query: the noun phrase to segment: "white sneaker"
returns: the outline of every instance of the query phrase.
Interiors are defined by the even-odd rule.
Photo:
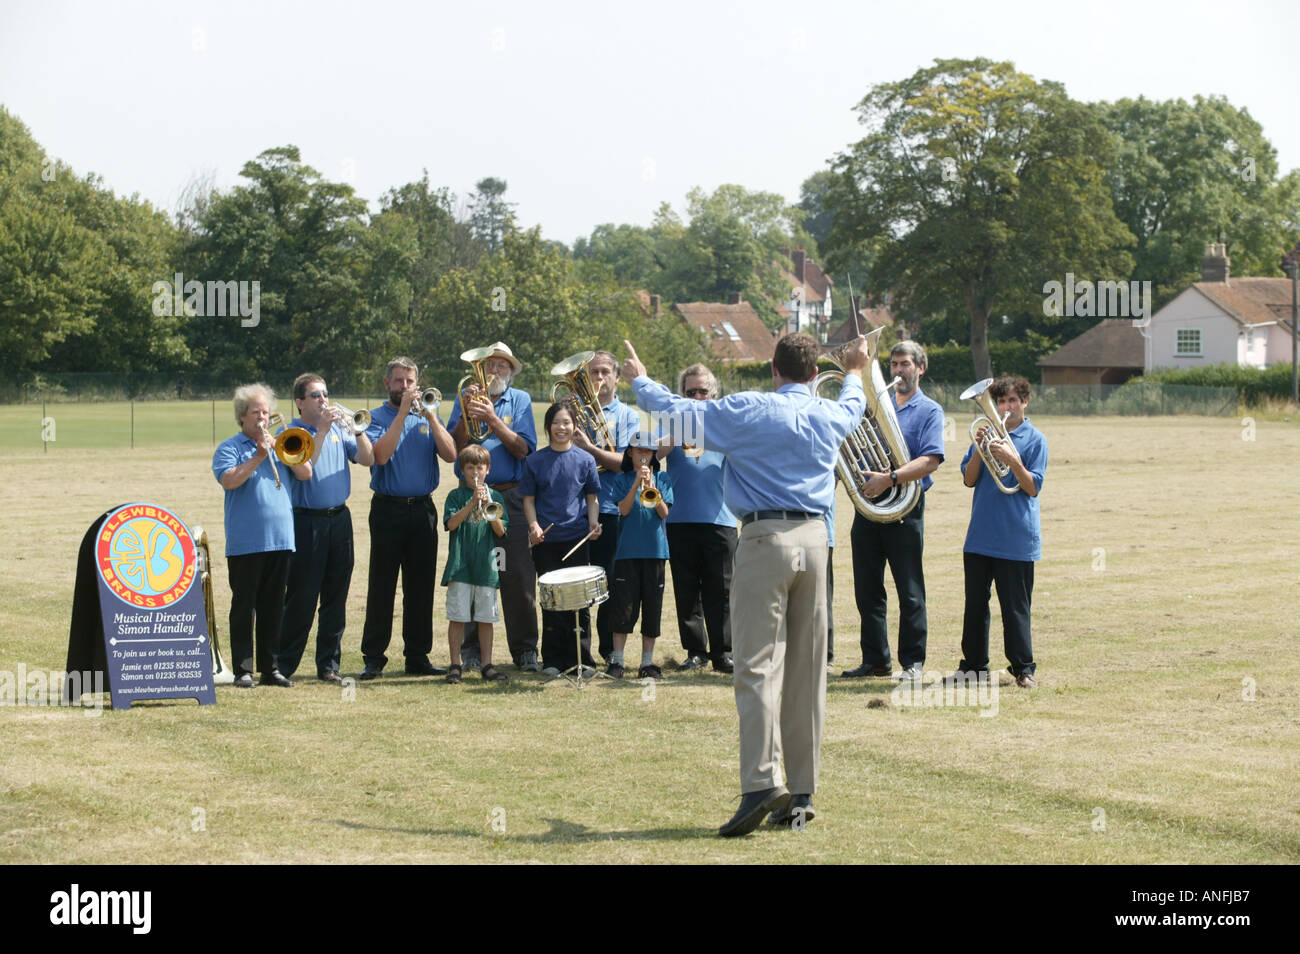
[[[922,671],[920,665],[915,664],[900,671],[894,678],[900,683],[913,682],[920,682],[922,678]]]

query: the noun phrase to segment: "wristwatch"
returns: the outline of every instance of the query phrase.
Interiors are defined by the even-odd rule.
[[[889,474],[891,480],[894,486],[898,486],[898,475],[896,471],[891,471]]]

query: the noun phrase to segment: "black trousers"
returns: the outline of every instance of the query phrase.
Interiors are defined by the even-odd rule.
[[[292,676],[298,667],[307,644],[319,599],[319,619],[315,658],[317,675],[340,670],[342,638],[346,622],[346,605],[354,563],[353,530],[350,510],[345,506],[331,516],[294,511],[295,551],[290,561],[281,632],[279,667],[284,676]]]
[[[833,642],[834,638],[834,608],[833,595],[834,591],[833,580],[833,547],[828,547],[827,568],[826,576],[827,580],[827,660],[828,664],[834,660]]]
[[[925,498],[923,493],[915,508],[901,523],[887,524],[875,523],[855,513],[851,536],[855,599],[861,619],[860,642],[864,666],[891,666],[891,657],[887,628],[887,597],[884,581],[884,569],[888,562],[898,594],[899,604],[898,657],[903,668],[924,663],[926,656],[927,624],[923,567],[924,505]]]
[[[1004,632],[1004,647],[1011,671],[1016,676],[1035,673],[1036,665],[1033,659],[1031,635],[1031,606],[1035,563],[996,558],[967,552],[963,554],[965,577],[965,603],[962,638],[962,659],[959,668],[964,671],[984,671],[989,667],[990,599],[991,585],[996,584]]]
[[[432,623],[438,542],[436,507],[431,497],[418,498],[410,502],[376,494],[372,499],[369,520],[371,540],[366,615],[361,648],[365,664],[382,668],[387,662],[386,652],[391,640],[397,579],[400,570],[403,590],[403,652],[408,661],[425,661],[432,648]]]
[[[731,652],[730,605],[731,578],[738,535],[736,528],[708,523],[668,523],[666,527],[670,553],[670,565],[681,644],[687,655],[719,660],[725,652]],[[708,647],[704,641],[707,627]]]
[[[541,641],[542,662],[545,667],[564,671],[577,664],[576,652],[575,615],[574,611],[555,611],[543,609]],[[591,565],[590,544],[584,542],[567,561],[561,558],[574,546],[575,540],[562,541],[544,541],[532,548],[532,557],[538,577],[563,567]],[[582,663],[595,667],[589,650],[591,630],[589,610],[583,609],[577,614],[583,642]],[[601,606],[609,604],[607,599]]]
[[[498,575],[500,584],[499,597],[509,650],[514,662],[518,665],[523,652],[538,652],[538,625],[536,603],[536,573],[529,544],[528,524],[523,509],[521,496],[516,488],[501,493],[505,500],[508,521],[504,540],[496,543],[505,549],[505,562]],[[462,653],[468,648],[478,649],[477,626],[466,626],[462,646]]]
[[[266,674],[277,668],[277,663],[286,584],[291,554],[288,549],[227,557],[231,599],[229,620],[232,669],[236,677],[255,672]],[[254,622],[256,626],[256,658],[254,662]]]
[[[602,531],[600,537],[590,542],[590,564],[604,569],[607,581],[612,581],[614,572],[614,562],[618,538],[620,516],[616,514],[601,513],[599,518]],[[608,659],[613,647],[612,601],[608,600],[598,606],[596,626],[599,643],[599,653],[603,659]]]

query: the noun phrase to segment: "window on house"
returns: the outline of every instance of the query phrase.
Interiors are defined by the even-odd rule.
[[[723,326],[732,341],[739,341],[742,339],[730,321],[724,321]]]
[[[1202,356],[1202,349],[1201,328],[1181,328],[1176,330],[1175,351],[1175,356]]]

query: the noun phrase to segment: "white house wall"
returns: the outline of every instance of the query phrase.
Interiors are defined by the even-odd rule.
[[[1151,346],[1148,370],[1166,368],[1179,368],[1221,363],[1234,363],[1238,362],[1240,325],[1194,288],[1188,288],[1151,317]],[[1176,356],[1175,351],[1176,331],[1180,328],[1195,328],[1201,330],[1201,356]]]

